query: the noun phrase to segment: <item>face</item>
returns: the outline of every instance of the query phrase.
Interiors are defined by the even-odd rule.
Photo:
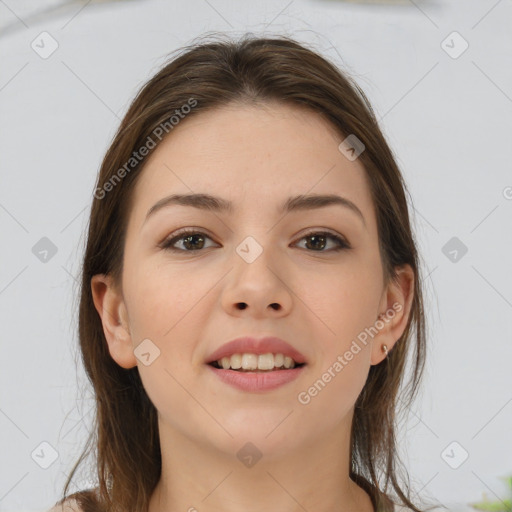
[[[361,336],[392,303],[400,302],[400,292],[384,284],[375,212],[364,168],[358,160],[350,161],[337,148],[344,138],[316,113],[280,104],[262,106],[231,106],[200,114],[183,122],[154,150],[136,185],[125,245],[122,294],[109,296],[119,315],[119,325],[106,330],[111,355],[123,368],[137,365],[145,388],[157,411],[163,429],[202,445],[213,446],[231,457],[248,439],[268,454],[276,455],[311,444],[345,428],[371,367],[384,358],[379,345],[385,341],[390,349],[397,334],[399,312],[374,336]],[[306,364],[295,379],[273,390],[242,391],[222,381],[206,363],[210,354],[230,340],[243,336],[278,336],[305,356]],[[206,193],[232,204],[231,210],[202,209],[182,204],[169,204],[147,213],[155,204],[172,194]],[[341,196],[345,204],[281,210],[288,198],[308,194]],[[144,339],[145,355],[139,359],[133,352]],[[308,392],[320,378],[324,385]],[[193,235],[181,233],[187,227]]]

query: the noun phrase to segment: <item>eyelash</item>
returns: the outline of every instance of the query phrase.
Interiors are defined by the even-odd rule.
[[[206,233],[192,229],[183,229],[174,236],[163,241],[159,246],[160,248],[174,252],[191,253],[196,252],[200,252],[205,249],[189,250],[179,249],[172,246],[177,242],[188,236],[193,235],[201,235],[208,239],[213,240]],[[338,245],[337,247],[327,250],[318,250],[320,251],[309,250],[309,252],[316,252],[320,253],[333,252],[338,252],[342,250],[346,250],[351,248],[350,244],[343,238],[328,231],[312,231],[302,236],[299,240],[315,235],[325,236],[334,240]]]

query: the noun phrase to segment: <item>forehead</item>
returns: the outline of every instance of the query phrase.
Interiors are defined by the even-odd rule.
[[[231,105],[195,114],[181,121],[165,139],[153,150],[136,184],[132,212],[133,222],[141,225],[149,208],[165,196],[175,193],[207,193],[233,201],[235,211],[245,207],[272,212],[287,198],[292,195],[312,193],[319,194],[338,193],[356,202],[366,216],[371,216],[373,207],[364,167],[359,160],[350,161],[339,151],[338,146],[345,137],[337,132],[334,126],[320,115],[307,109],[274,102],[263,105]]]

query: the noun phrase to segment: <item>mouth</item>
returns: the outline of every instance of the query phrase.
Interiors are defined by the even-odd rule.
[[[224,383],[240,391],[251,393],[260,393],[273,391],[294,381],[303,373],[306,363],[299,363],[290,357],[279,353],[275,354],[270,353],[260,354],[243,353],[225,356],[219,360],[210,361],[205,365],[211,369],[212,373]]]
[[[305,356],[296,348],[286,341],[274,336],[259,338],[244,336],[224,344],[207,357],[205,362],[212,372],[214,376],[229,386],[245,392],[256,393],[271,391],[292,382],[302,374],[307,361]]]
[[[307,362],[305,356],[297,349],[284,340],[274,336],[270,336],[259,338],[245,336],[233,340],[224,344],[208,356],[205,362],[208,364],[217,363],[218,368],[238,370],[271,371],[275,368],[280,369],[289,369]]]
[[[243,353],[235,354],[229,356],[225,356],[220,359],[206,363],[216,369],[228,370],[243,373],[269,373],[279,371],[286,371],[305,366],[307,363],[301,363],[296,361],[289,356],[279,353],[274,354],[269,352],[264,354]]]

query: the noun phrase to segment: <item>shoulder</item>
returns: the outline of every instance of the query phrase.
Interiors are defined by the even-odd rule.
[[[50,509],[46,512],[83,512],[78,502],[75,498],[68,498],[63,501],[62,500],[57,503]]]
[[[93,488],[76,492],[60,500],[49,510],[46,512],[79,512],[98,511],[102,510],[99,500],[99,488]]]

